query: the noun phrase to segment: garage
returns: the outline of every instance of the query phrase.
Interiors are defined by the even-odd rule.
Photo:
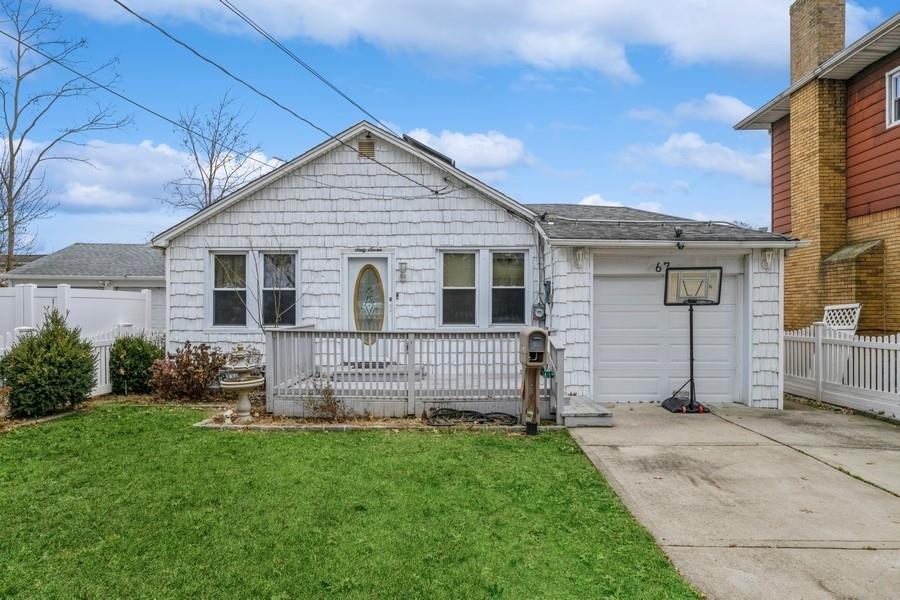
[[[688,308],[681,306],[664,306],[664,266],[721,266],[725,268],[720,305],[696,307],[695,312],[695,374],[698,398],[703,403],[735,402],[740,398],[740,334],[741,260],[672,256],[664,259],[611,257],[595,258],[595,275],[593,285],[593,382],[594,398],[603,403],[659,402],[669,396],[687,380],[689,371],[689,327]]]

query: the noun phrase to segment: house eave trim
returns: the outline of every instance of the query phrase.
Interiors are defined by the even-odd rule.
[[[679,243],[683,243],[685,249],[695,248],[718,249],[744,248],[749,249],[761,248],[788,249],[809,246],[809,241],[780,240],[764,241],[760,240],[748,241],[699,241],[683,240],[679,242],[666,240],[595,240],[573,239],[551,239],[550,244],[554,246],[567,247],[606,248],[677,248]]]

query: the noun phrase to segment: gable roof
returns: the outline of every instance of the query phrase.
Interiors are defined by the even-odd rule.
[[[364,133],[370,133],[383,141],[399,147],[439,170],[455,177],[471,188],[510,211],[521,216],[529,221],[534,221],[534,214],[518,202],[461,170],[451,163],[447,162],[447,158],[418,142],[414,144],[407,141],[363,120],[306,152],[247,184],[219,201],[201,210],[152,238],[152,245],[159,247],[166,247],[170,240],[228,208],[313,160],[338,147],[349,142]]]
[[[734,126],[738,130],[769,129],[772,124],[790,113],[790,95],[815,79],[824,79],[847,80],[869,66],[900,48],[900,11],[898,13],[852,44],[834,55],[809,74],[803,77],[777,96]]]
[[[164,256],[160,251],[146,244],[123,244],[77,243],[18,267],[2,275],[3,279],[66,278],[74,279],[85,278],[112,279],[133,278],[149,279],[154,278],[164,279],[165,274]]]
[[[529,208],[539,215],[538,223],[552,243],[570,242],[574,244],[589,245],[598,242],[638,242],[645,243],[662,242],[668,245],[682,241],[686,243],[723,243],[764,247],[795,247],[800,243],[793,237],[738,226],[730,223],[710,221],[699,221],[666,215],[625,207],[599,206],[572,204],[528,204]],[[676,226],[682,230],[681,236],[676,237]]]

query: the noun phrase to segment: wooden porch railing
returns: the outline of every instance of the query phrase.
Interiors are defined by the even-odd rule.
[[[477,410],[519,413],[522,371],[518,355],[518,331],[395,331],[373,332],[334,331],[300,329],[272,329],[266,333],[267,369],[267,410],[279,415],[307,416],[307,401],[327,390],[354,412],[379,416],[419,415],[432,406],[448,406]],[[545,417],[556,407],[557,387],[554,378],[544,378],[542,384],[541,410]],[[553,351],[548,369],[560,374],[561,368],[555,364],[556,351]]]

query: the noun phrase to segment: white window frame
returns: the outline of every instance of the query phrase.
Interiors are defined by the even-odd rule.
[[[206,319],[208,328],[217,331],[246,331],[252,322],[250,311],[251,303],[248,284],[252,281],[249,251],[244,250],[228,249],[209,250],[207,265],[207,304]],[[245,256],[245,262],[245,307],[245,325],[215,325],[214,320],[214,313],[215,291],[235,290],[241,288],[215,288],[215,257],[220,255]]]
[[[480,271],[480,249],[464,248],[459,249],[443,249],[438,252],[437,284],[438,296],[436,320],[441,328],[462,329],[469,329],[478,327],[479,321],[479,313],[481,290],[479,273]],[[444,257],[449,254],[470,254],[475,256],[475,322],[470,324],[458,323],[443,323],[443,298],[445,289],[471,289],[455,287],[445,288],[444,283]]]
[[[886,73],[886,128],[891,128],[900,125],[900,114],[895,119],[894,110],[895,101],[899,98],[895,94],[898,80],[900,80],[900,66]]]
[[[521,327],[526,325],[529,317],[528,302],[528,282],[529,278],[528,261],[528,252],[523,250],[492,249],[488,252],[489,275],[488,280],[489,284],[488,289],[488,305],[489,311],[488,315],[489,321],[491,327]],[[493,293],[494,289],[523,289],[523,323],[493,323]],[[493,258],[495,254],[523,254],[523,286],[495,286],[493,283]]]
[[[440,329],[466,330],[518,330],[531,323],[531,306],[534,274],[532,270],[531,255],[531,248],[518,246],[508,248],[492,246],[490,247],[462,247],[458,248],[446,247],[438,249],[436,259],[436,277],[435,281],[436,309],[435,322]],[[472,253],[476,254],[476,324],[443,324],[443,254]],[[525,285],[524,305],[525,322],[521,324],[492,324],[492,256],[494,252],[511,253],[524,253]]]
[[[275,325],[268,325],[264,323],[264,292],[268,290],[277,290],[281,289],[286,290],[293,289],[295,294],[295,304],[294,308],[295,316],[294,323],[289,325],[282,325],[279,327],[294,327],[301,322],[301,312],[300,291],[301,287],[300,274],[301,273],[299,251],[295,249],[266,249],[258,251],[258,258],[259,264],[257,276],[259,295],[258,300],[259,322],[266,328],[275,328]],[[264,256],[268,254],[277,255],[290,255],[294,256],[294,288],[265,288],[265,261]]]

